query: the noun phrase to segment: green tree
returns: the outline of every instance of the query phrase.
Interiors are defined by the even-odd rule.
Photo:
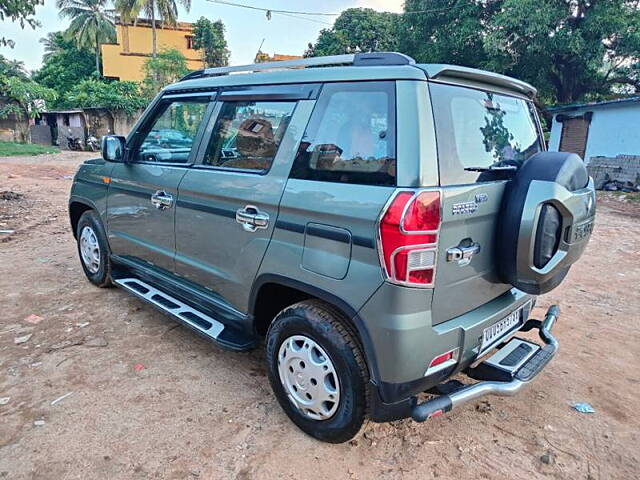
[[[143,70],[145,75],[142,85],[142,93],[148,99],[152,98],[165,86],[177,81],[189,72],[185,56],[179,51],[175,49],[164,49],[158,53],[156,57],[152,57],[146,60],[143,66]]]
[[[176,0],[115,0],[115,5],[116,9],[125,21],[134,22],[142,12],[151,21],[152,31],[152,55],[155,59],[157,55],[157,27],[156,20],[160,20],[162,24],[175,25],[177,21],[177,5]],[[177,0],[188,12],[191,6],[191,0]]]
[[[499,7],[502,0],[477,1],[473,0],[406,0],[404,8],[406,13],[402,17],[402,25],[400,49],[422,63],[448,63],[473,67],[481,67],[487,62],[487,56],[484,50],[483,41],[484,32],[491,17]]]
[[[527,80],[541,88],[544,96],[550,101],[563,103],[606,96],[616,91],[640,92],[640,2],[636,0],[575,0],[568,2],[564,0],[503,0],[500,11],[493,17],[484,42],[489,58],[487,67]]]
[[[562,103],[640,91],[640,0],[405,0],[400,49],[420,62],[431,63],[450,63],[486,69],[513,76],[534,84],[540,90],[539,98],[545,102]]]
[[[30,80],[23,79],[17,76],[9,77],[0,77],[0,95],[5,97],[9,100],[4,106],[0,108],[0,118],[16,117],[20,130],[21,141],[26,142],[30,142],[30,132],[28,124],[28,120],[37,116],[46,109],[46,102],[55,100],[56,96],[55,91]]]
[[[60,16],[71,20],[70,25],[65,33],[65,37],[69,39],[73,39],[78,48],[83,48],[90,49],[95,51],[95,68],[98,75],[100,75],[100,44],[114,42],[116,38],[115,26],[110,13],[106,11],[108,0],[57,0],[56,4],[58,9],[60,9]]]
[[[32,74],[32,79],[44,86],[54,89],[57,93],[58,99],[52,104],[59,108],[64,101],[65,95],[69,92],[81,81],[95,76],[94,55],[89,50],[76,48],[74,41],[65,39],[61,32],[52,32],[40,41],[45,45],[42,68]]]
[[[318,38],[314,44],[309,44],[304,56],[308,57],[360,52],[383,51],[394,51],[399,49],[399,15],[386,12],[378,12],[369,8],[351,8],[343,11],[331,28],[321,30]]]
[[[201,17],[194,25],[193,34],[194,32],[193,44],[194,48],[202,50],[204,68],[212,67],[227,66],[230,54],[225,36],[225,27],[221,19],[213,22],[203,17]]]
[[[0,54],[0,77],[18,77],[24,80],[28,78],[23,61],[13,60],[8,60],[7,58]]]
[[[64,101],[67,106],[75,108],[90,107],[99,107],[104,108],[110,112],[113,118],[118,111],[131,116],[147,105],[147,101],[141,96],[139,86],[136,82],[124,81],[115,81],[111,82],[95,79],[85,79],[72,88],[70,92],[65,96]]]
[[[6,20],[10,20],[13,22],[18,22],[23,29],[27,25],[34,29],[41,24],[32,17],[35,15],[35,7],[44,3],[44,0],[0,0],[0,22],[4,22]],[[13,41],[4,37],[0,37],[0,45],[9,46],[14,47],[14,42]]]

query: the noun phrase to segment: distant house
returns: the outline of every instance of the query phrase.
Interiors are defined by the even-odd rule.
[[[116,18],[116,26],[117,42],[113,44],[101,44],[103,67],[103,76],[123,81],[142,81],[144,77],[143,66],[145,61],[152,56],[152,24],[150,19],[137,19],[134,25],[124,23]],[[187,59],[187,67],[191,70],[197,70],[203,68],[203,61],[201,51],[193,48],[193,24],[185,22],[179,22],[174,26],[164,25],[156,19],[157,45],[158,51],[167,48],[175,49],[181,52]]]
[[[66,139],[68,135],[78,138],[85,143],[88,136],[93,136],[100,138],[104,135],[112,134],[127,135],[141,112],[129,116],[123,112],[115,112],[99,107],[84,107],[86,108],[63,110],[48,110],[37,117],[30,127],[32,143],[36,143],[44,145],[58,145],[63,149],[67,147]],[[0,129],[0,139],[2,132]]]
[[[547,110],[553,114],[553,120],[549,145],[549,151],[567,151],[577,153],[588,163],[595,157],[640,156],[640,97],[630,97],[613,100],[553,107]]]
[[[260,63],[278,61],[282,61],[302,59],[302,56],[294,55],[282,54],[274,53],[272,56],[259,50],[254,60],[255,63]]]

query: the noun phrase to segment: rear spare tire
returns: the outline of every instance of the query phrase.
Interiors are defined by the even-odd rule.
[[[496,251],[499,272],[503,281],[531,294],[543,294],[558,286],[568,272],[570,267],[582,254],[589,238],[595,215],[595,190],[582,160],[577,154],[561,152],[540,152],[525,162],[505,188],[498,225]]]

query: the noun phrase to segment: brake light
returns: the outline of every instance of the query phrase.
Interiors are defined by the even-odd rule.
[[[410,286],[414,286],[427,288],[432,287],[435,279],[438,233],[441,221],[440,204],[440,194],[436,191],[400,191],[394,198],[385,211],[379,224],[379,233],[381,262],[387,279],[392,282]]]

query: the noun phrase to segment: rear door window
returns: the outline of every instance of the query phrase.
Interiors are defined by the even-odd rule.
[[[263,172],[269,170],[292,116],[296,105],[295,101],[280,102],[276,101],[230,101],[222,103],[221,110],[217,118],[205,155],[203,163],[215,167]]]
[[[444,185],[472,183],[479,181],[495,180],[501,178],[497,172],[477,172],[464,170],[466,168],[484,168],[492,166],[519,166],[532,155],[542,150],[542,146],[535,118],[534,106],[529,101],[516,97],[463,87],[431,83],[430,88],[436,130],[441,182]]]
[[[382,185],[395,185],[396,171],[395,146],[395,82],[354,82],[325,84],[319,97],[301,142],[291,173],[292,178],[321,181],[359,184]]]

